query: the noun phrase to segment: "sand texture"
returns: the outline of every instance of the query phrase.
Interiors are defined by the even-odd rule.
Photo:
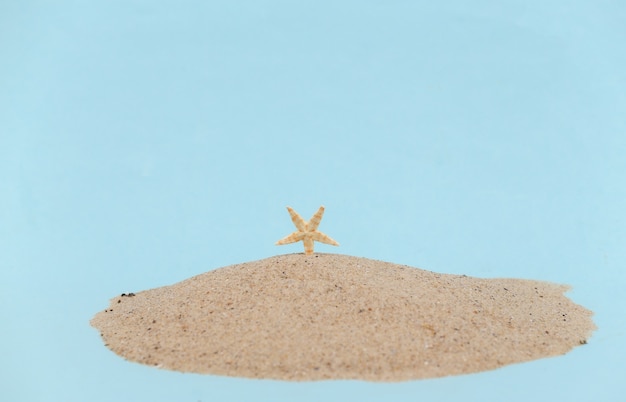
[[[95,315],[90,323],[100,331],[106,345],[117,354],[131,361],[178,371],[243,377],[291,380],[355,379],[374,381],[399,381],[470,373],[493,369],[506,365],[565,353],[586,341],[595,328],[589,311],[565,297],[566,286],[530,280],[510,279],[484,279],[436,273],[401,265],[337,254],[288,254],[217,269],[172,285],[113,298],[108,308]]]

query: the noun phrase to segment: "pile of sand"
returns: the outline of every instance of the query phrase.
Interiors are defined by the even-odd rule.
[[[173,285],[113,298],[109,307],[95,316],[90,323],[100,331],[107,346],[122,357],[145,364],[179,371],[234,376],[291,380],[352,379],[394,381],[435,377],[483,371],[514,363],[563,354],[586,341],[595,327],[589,310],[575,304],[563,295],[568,287],[538,281],[511,279],[481,279],[464,276],[440,274],[400,265],[349,256],[329,254],[289,254],[213,270]]]

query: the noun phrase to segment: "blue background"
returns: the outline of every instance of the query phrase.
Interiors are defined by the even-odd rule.
[[[616,401],[625,398],[626,179],[626,3],[619,1],[272,1],[124,1],[1,1],[0,10],[0,399],[10,401],[209,401],[213,400],[304,401],[377,400],[482,401]],[[165,371],[127,362],[107,350],[88,320],[117,294],[170,284],[214,268],[302,250],[302,244],[274,247],[274,242],[294,230],[284,206],[291,205],[307,219],[323,203],[327,211],[319,229],[341,242],[340,248],[317,244],[316,250],[380,259],[441,272],[487,277],[520,277],[572,284],[571,299],[595,311],[598,330],[586,345],[562,356],[471,375],[392,384],[343,381],[296,383],[216,377]]]

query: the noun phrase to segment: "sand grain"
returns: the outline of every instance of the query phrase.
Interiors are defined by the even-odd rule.
[[[568,287],[538,281],[511,279],[484,279],[435,273],[401,265],[336,254],[288,254],[213,270],[173,285],[113,298],[109,307],[95,316],[90,323],[101,332],[105,345],[128,360],[179,371],[244,377],[292,380],[354,379],[376,381],[396,381],[444,376],[482,371],[514,363],[563,354],[586,341],[595,327],[589,310],[575,304],[563,295]]]

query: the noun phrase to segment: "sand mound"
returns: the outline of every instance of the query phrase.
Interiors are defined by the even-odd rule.
[[[464,276],[440,274],[400,265],[349,256],[329,254],[291,254],[225,267],[199,275],[173,285],[113,298],[109,307],[95,316],[90,323],[100,331],[107,347],[128,360],[179,371],[246,377],[292,380],[351,379],[394,381],[435,377],[483,371],[509,364],[562,354],[583,343],[595,328],[589,311],[563,296],[568,287],[537,281],[512,279],[481,279]]]

